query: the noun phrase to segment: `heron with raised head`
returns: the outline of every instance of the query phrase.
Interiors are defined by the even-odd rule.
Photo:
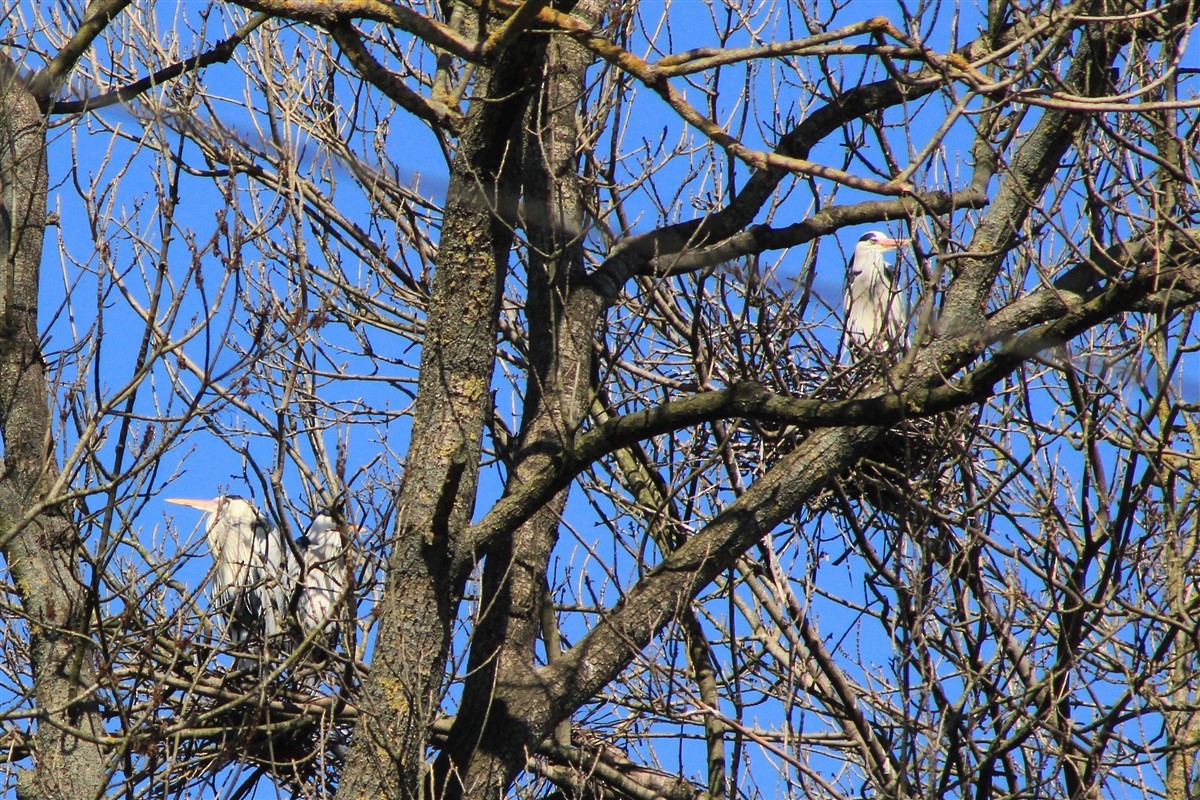
[[[894,267],[885,261],[884,254],[908,241],[892,238],[879,231],[870,231],[860,238],[848,267],[844,300],[845,320],[843,334],[843,345],[853,350],[869,350],[880,352],[902,347],[906,344],[907,314]]]
[[[347,589],[347,571],[346,554],[349,544],[348,534],[358,529],[348,526],[340,526],[333,516],[322,512],[315,517],[305,533],[298,541],[301,557],[300,589],[297,601],[296,612],[301,634],[306,640],[316,631],[322,632],[313,638],[314,644],[325,649],[331,649],[337,637],[337,624]]]
[[[222,496],[212,500],[170,499],[166,502],[201,510],[206,514],[206,541],[215,564],[214,583],[214,598],[226,619],[228,639],[234,644],[264,647],[273,642],[283,642],[289,605],[297,571],[294,557],[283,541],[278,530],[263,513],[250,502],[238,496]],[[239,659],[238,668],[247,666],[245,659]]]

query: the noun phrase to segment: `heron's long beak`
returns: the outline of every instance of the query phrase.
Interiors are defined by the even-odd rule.
[[[209,500],[174,498],[166,498],[166,502],[198,509],[211,514],[217,510],[219,501],[215,499]]]
[[[876,243],[880,246],[886,249],[891,249],[908,243],[909,239],[897,239],[885,238],[883,239],[879,239]]]

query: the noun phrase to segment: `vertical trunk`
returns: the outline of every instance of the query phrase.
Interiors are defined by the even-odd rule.
[[[573,287],[583,284],[583,209],[578,164],[578,111],[591,54],[570,40],[556,38],[543,46],[546,52],[540,92],[527,117],[523,159],[525,224],[529,239],[527,315],[529,331],[531,377],[527,385],[518,456],[510,482],[515,485],[548,469],[550,454],[562,451],[581,424],[592,397],[594,316],[572,317],[566,305]],[[522,685],[533,667],[534,647],[542,628],[545,576],[568,493],[563,491],[488,555],[482,580],[481,616],[472,642],[468,681],[448,746],[434,769],[439,800],[501,797],[537,741],[525,725],[525,715],[505,688]],[[597,18],[600,12],[585,3],[575,13]]]
[[[39,346],[37,311],[40,266],[47,205],[45,120],[10,60],[0,55],[0,258],[3,264],[3,284],[0,288],[0,431],[3,435],[4,471],[0,483],[0,532],[3,554],[16,585],[29,626],[34,698],[39,715],[35,741],[36,768],[19,776],[18,795],[25,800],[83,799],[101,796],[107,783],[104,759],[94,739],[105,732],[95,705],[95,652],[89,629],[92,598],[80,571],[82,544],[65,509],[53,505],[28,519],[30,509],[48,500],[46,493],[58,476],[50,441],[49,389]]]
[[[1196,652],[1190,636],[1176,636],[1176,652],[1168,668],[1169,709],[1165,712],[1165,726],[1168,741],[1164,793],[1165,800],[1188,800],[1195,796],[1197,777],[1196,747],[1200,742],[1200,714],[1194,712],[1196,688]],[[1187,570],[1189,554],[1195,552],[1195,532],[1176,531],[1163,544],[1167,586],[1173,605],[1181,615],[1186,615],[1195,594]],[[1163,481],[1163,490],[1173,490],[1173,480],[1169,478]],[[1168,526],[1176,520],[1168,519]]]
[[[1176,636],[1176,658],[1171,662],[1169,682],[1172,705],[1165,718],[1168,740],[1165,800],[1189,800],[1200,788],[1196,749],[1200,742],[1200,714],[1195,711],[1197,659],[1194,637]],[[1173,607],[1183,617],[1188,617],[1196,599],[1192,559],[1200,544],[1196,521],[1187,519],[1186,509],[1179,507],[1175,474],[1186,474],[1187,466],[1169,452],[1171,431],[1173,424],[1171,411],[1163,402],[1157,415],[1165,445],[1160,485],[1165,537],[1167,584]],[[1177,117],[1173,111],[1164,111],[1151,116],[1155,143],[1162,160],[1174,169],[1161,168],[1157,171],[1158,189],[1155,198],[1159,205],[1156,215],[1159,219],[1172,220],[1179,218],[1181,201],[1187,192],[1175,176],[1186,174],[1183,149],[1179,134]],[[1170,318],[1162,318],[1157,333],[1147,344],[1160,376],[1172,375],[1164,331],[1169,329]],[[1158,100],[1169,104],[1179,101],[1175,83],[1167,81]],[[1179,37],[1171,37],[1166,44],[1171,47],[1179,47]],[[1159,386],[1160,392],[1171,387]]]
[[[450,635],[466,577],[477,556],[458,534],[471,520],[478,477],[481,433],[491,407],[490,389],[500,297],[512,243],[519,190],[520,134],[529,87],[540,69],[538,54],[512,47],[492,70],[479,76],[476,86],[481,98],[474,101],[453,163],[422,356],[411,443],[398,502],[397,524],[372,671],[359,706],[363,712],[338,796],[374,800],[421,796],[429,725],[438,710]]]
[[[1157,483],[1161,495],[1163,532],[1162,563],[1170,606],[1185,625],[1189,625],[1197,595],[1193,573],[1194,557],[1200,544],[1196,523],[1178,503],[1182,496],[1176,483],[1178,474],[1187,474],[1187,466],[1182,459],[1171,453],[1170,441],[1173,413],[1167,403],[1163,401],[1155,414],[1165,443]],[[1197,655],[1194,637],[1178,634],[1174,639],[1173,656],[1167,668],[1168,707],[1164,719],[1167,738],[1164,796],[1165,800],[1189,800],[1194,797],[1200,777],[1197,773],[1196,747],[1200,744],[1200,713],[1195,712],[1197,689]],[[1165,335],[1159,334],[1149,339],[1147,348],[1160,375],[1171,375]],[[1160,332],[1167,329],[1168,321],[1160,318]],[[1168,389],[1160,397],[1169,397],[1169,387],[1159,386],[1159,390]]]

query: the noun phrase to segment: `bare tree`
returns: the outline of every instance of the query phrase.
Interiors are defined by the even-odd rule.
[[[593,798],[1188,798],[1200,788],[1195,581],[1200,510],[1200,246],[1198,6],[1190,2],[871,6],[878,18],[826,3],[448,2],[262,0],[173,7],[99,0],[89,3],[19,3],[6,12],[0,80],[0,250],[5,260],[0,366],[0,542],[6,565],[2,684],[8,789],[29,800],[94,797]],[[259,652],[259,669],[242,669],[249,645],[224,638],[199,521],[167,509],[162,498],[199,492],[252,497],[293,548],[314,515],[329,512],[344,531],[348,581],[335,626]],[[840,295],[851,244],[872,227],[912,241],[896,256],[911,314],[907,341],[877,352],[841,352]]]

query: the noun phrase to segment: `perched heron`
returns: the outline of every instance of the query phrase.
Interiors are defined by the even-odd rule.
[[[298,540],[301,554],[302,573],[296,611],[301,633],[306,640],[315,631],[323,631],[314,640],[320,647],[331,648],[336,638],[340,607],[347,589],[347,574],[346,553],[349,541],[332,516],[322,513],[315,517],[303,537]],[[346,532],[357,530],[349,527]]]
[[[213,500],[167,499],[171,503],[197,509],[206,512],[206,541],[216,566],[214,596],[226,619],[229,639],[236,644],[252,642],[261,646],[274,639],[278,639],[287,631],[286,618],[297,570],[294,558],[282,540],[279,531],[251,502],[236,496],[222,496]],[[239,659],[238,668],[249,666],[244,659]]]
[[[862,350],[885,351],[906,344],[906,309],[896,278],[895,269],[884,260],[885,252],[905,243],[905,239],[893,239],[878,231],[870,231],[860,238],[848,267],[847,282],[844,295],[845,316],[843,343],[853,349]]]

